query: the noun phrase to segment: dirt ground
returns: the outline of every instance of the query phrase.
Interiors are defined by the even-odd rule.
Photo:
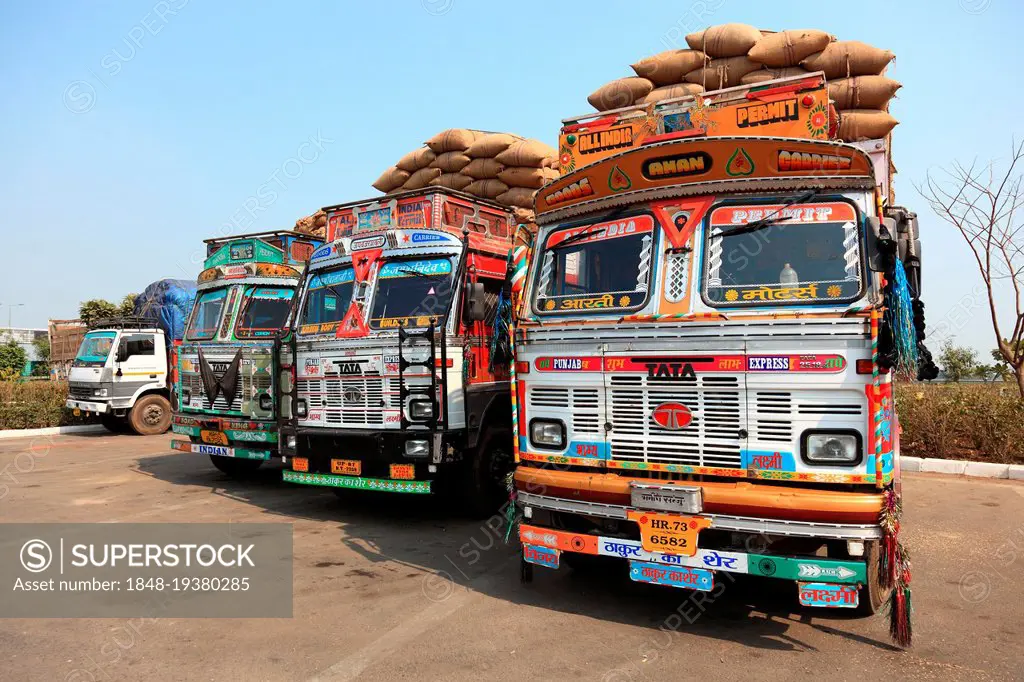
[[[251,481],[237,482],[218,472],[205,457],[168,450],[169,437],[94,435],[0,441],[0,522],[274,522],[294,524],[294,616],[290,619],[165,619],[135,622],[130,643],[124,638],[129,619],[25,619],[0,621],[0,680],[419,680],[581,679],[610,681],[675,679],[746,680],[1010,679],[1024,677],[1024,484],[923,475],[906,476],[904,534],[913,558],[914,648],[904,652],[890,646],[885,619],[800,611],[793,587],[778,581],[748,579],[731,584],[719,598],[695,608],[692,593],[629,582],[625,571],[602,575],[538,569],[533,584],[520,585],[514,547],[501,543],[486,523],[466,520],[436,499],[360,493],[341,500],[329,491],[281,484],[279,467],[267,466]],[[677,627],[676,611],[695,615]],[[113,637],[123,644],[110,656]]]

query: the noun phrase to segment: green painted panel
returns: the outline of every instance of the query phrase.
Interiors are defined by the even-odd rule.
[[[402,493],[429,494],[431,490],[431,481],[403,481],[346,476],[298,472],[286,469],[283,473],[283,480],[287,482],[309,485]]]
[[[864,583],[866,579],[866,567],[863,562],[831,560],[814,558],[798,558],[751,554],[748,557],[748,571],[752,575],[794,580],[807,581],[811,580],[832,583]]]

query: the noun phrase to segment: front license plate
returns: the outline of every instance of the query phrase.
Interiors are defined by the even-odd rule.
[[[713,587],[713,573],[704,569],[684,567],[675,567],[649,562],[630,560],[630,578],[635,581],[661,585],[677,587],[706,592],[711,591]]]
[[[628,510],[627,518],[637,522],[640,529],[642,548],[647,551],[688,556],[694,556],[698,548],[698,535],[701,530],[710,526],[712,520],[701,517]]]
[[[798,582],[799,603],[803,606],[830,608],[854,608],[858,606],[859,600],[859,592],[855,586],[838,584]]]
[[[391,464],[389,467],[390,477],[391,479],[404,480],[411,480],[415,479],[415,467],[411,464]]]
[[[539,546],[523,544],[523,557],[526,562],[550,568],[558,569],[560,560],[560,550]]]
[[[294,471],[305,472],[309,472],[309,463],[308,458],[292,457],[292,468]]]
[[[227,446],[229,442],[227,435],[223,432],[207,430],[201,430],[200,436],[202,441],[207,444]]]
[[[76,407],[73,411],[73,415],[77,417],[81,416],[81,411],[80,409]]]
[[[331,470],[333,474],[344,475],[352,475],[357,476],[361,475],[361,461],[357,460],[349,460],[331,459]]]
[[[673,512],[683,514],[698,514],[702,512],[702,488],[692,488],[680,486],[646,484],[633,482],[630,489],[631,499],[631,506],[641,509]]]

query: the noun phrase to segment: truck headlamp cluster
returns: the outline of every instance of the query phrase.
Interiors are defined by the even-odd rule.
[[[100,388],[98,389],[93,389],[92,393],[94,397],[102,397],[104,398],[108,396],[108,388]]]
[[[427,458],[430,454],[430,445],[428,440],[407,440],[404,445],[404,450],[406,457],[413,458]]]
[[[861,437],[859,432],[852,431],[805,431],[802,437],[802,453],[804,461],[810,464],[826,464],[844,466],[851,466],[859,463],[862,458]]]
[[[420,399],[421,400],[414,400],[409,403],[409,418],[415,420],[425,420],[430,419],[433,415],[433,406],[432,401]]]
[[[182,405],[188,405],[191,400],[191,393],[190,389],[186,388],[182,388],[180,392],[181,399]]]
[[[264,394],[260,394],[258,401],[259,407],[262,411],[269,411],[273,409],[273,397],[266,393],[262,393]]]
[[[533,419],[530,424],[530,439],[532,444],[538,448],[564,450],[566,435],[566,428],[564,422],[560,420],[538,419]]]
[[[295,413],[298,418],[305,418],[308,413],[306,400],[301,398],[296,400],[295,407]]]

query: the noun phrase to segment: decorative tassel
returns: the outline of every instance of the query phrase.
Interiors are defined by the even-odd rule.
[[[506,506],[505,513],[505,519],[507,528],[504,540],[506,544],[508,543],[513,531],[518,525],[518,516],[516,508],[517,491],[514,484],[514,472],[509,472],[506,477],[506,485],[509,495],[509,500]]]
[[[915,328],[913,305],[913,293],[910,288],[902,261],[897,258],[894,263],[892,276],[885,291],[886,322],[891,330],[896,358],[896,370],[899,374],[910,377],[916,377],[918,368],[917,332]]]
[[[909,586],[905,585],[894,590],[890,596],[887,606],[889,621],[890,636],[895,643],[902,648],[909,648],[912,644],[912,607],[911,590]]]
[[[512,355],[510,328],[511,323],[512,307],[511,301],[503,289],[499,295],[493,327],[490,352],[490,368],[493,373],[495,367],[509,365]]]
[[[902,502],[891,486],[883,493],[883,502],[879,517],[879,524],[883,532],[878,572],[878,581],[882,589],[892,589],[887,604],[889,619],[890,635],[897,645],[904,648],[911,646],[912,640],[912,611],[910,583],[911,579],[911,565],[909,553],[899,540],[900,522],[902,514]]]

